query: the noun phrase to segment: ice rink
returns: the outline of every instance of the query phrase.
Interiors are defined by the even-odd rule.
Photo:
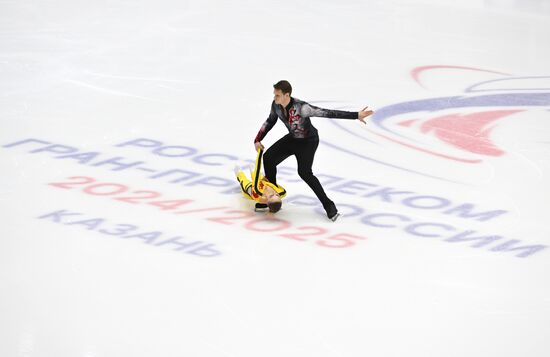
[[[0,299],[0,357],[305,357],[546,357],[550,355],[550,186],[550,1],[491,0],[295,1],[163,1],[1,0],[0,5]],[[293,96],[324,108],[357,111],[368,105],[376,113],[363,124],[356,120],[311,119],[321,138],[312,168],[343,216],[330,222],[312,191],[298,176],[294,156],[279,165],[278,181],[289,192],[278,214],[257,213],[241,193],[233,171],[235,164],[246,169],[255,158],[253,140],[268,115],[273,96],[273,84],[282,79],[291,81]],[[288,132],[279,121],[262,141],[266,148]]]

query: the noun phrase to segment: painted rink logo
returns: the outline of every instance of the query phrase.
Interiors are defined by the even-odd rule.
[[[394,148],[427,157],[463,165],[472,165],[481,164],[485,160],[504,157],[507,151],[493,140],[493,134],[499,124],[505,124],[509,120],[520,120],[534,110],[548,110],[550,106],[550,76],[519,77],[499,72],[469,67],[453,66],[425,66],[414,68],[411,72],[411,76],[420,86],[425,87],[420,79],[423,73],[436,70],[478,72],[500,78],[474,83],[464,89],[461,95],[430,98],[396,103],[377,109],[368,123],[372,124],[363,131],[352,130],[334,120],[329,122],[349,134],[372,144],[377,140],[391,144]],[[456,181],[453,177],[442,176],[397,162],[387,161],[382,158],[359,154],[354,154],[366,160],[412,173],[447,181]],[[349,153],[350,149],[330,143],[328,145],[338,150]]]

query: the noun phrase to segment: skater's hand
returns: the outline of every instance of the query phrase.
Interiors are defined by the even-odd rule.
[[[358,121],[359,119],[362,123],[366,124],[365,118],[373,114],[373,111],[371,110],[367,110],[368,106],[362,110],[358,112]]]
[[[261,143],[261,142],[258,141],[258,142],[253,143],[255,144],[255,148],[257,152],[260,148],[263,152],[264,148],[264,147]]]

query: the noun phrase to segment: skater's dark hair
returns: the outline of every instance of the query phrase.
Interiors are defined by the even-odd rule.
[[[274,202],[268,202],[269,211],[272,213],[276,213],[277,212],[281,209],[282,203],[281,201],[276,201]]]
[[[284,94],[288,93],[290,96],[292,93],[292,87],[290,83],[289,82],[285,80],[282,80],[273,85],[274,89],[281,90]]]

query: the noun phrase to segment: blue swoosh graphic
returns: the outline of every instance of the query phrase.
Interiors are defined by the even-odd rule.
[[[505,94],[498,94],[469,97],[460,96],[433,98],[408,102],[404,102],[391,105],[382,108],[376,111],[370,121],[380,128],[397,136],[406,137],[390,130],[383,125],[383,121],[393,116],[408,113],[427,111],[431,112],[454,108],[481,107],[490,107],[495,106],[506,107],[529,106],[550,106],[550,93],[507,93]]]
[[[442,97],[419,100],[399,103],[387,106],[377,110],[369,121],[373,123],[383,130],[411,141],[411,139],[405,136],[394,132],[384,126],[384,120],[397,115],[424,111],[433,112],[440,110],[456,108],[481,107],[494,107],[543,106],[550,106],[550,93],[507,93],[503,94],[495,94],[470,97],[464,96]],[[415,174],[448,182],[469,185],[468,183],[451,180],[444,178],[409,169],[396,165],[385,162],[357,153],[336,145],[322,141],[322,143],[337,150],[353,156],[385,166]],[[334,121],[329,121],[334,125],[347,132],[362,139],[372,143],[372,141],[361,135],[346,128]]]

